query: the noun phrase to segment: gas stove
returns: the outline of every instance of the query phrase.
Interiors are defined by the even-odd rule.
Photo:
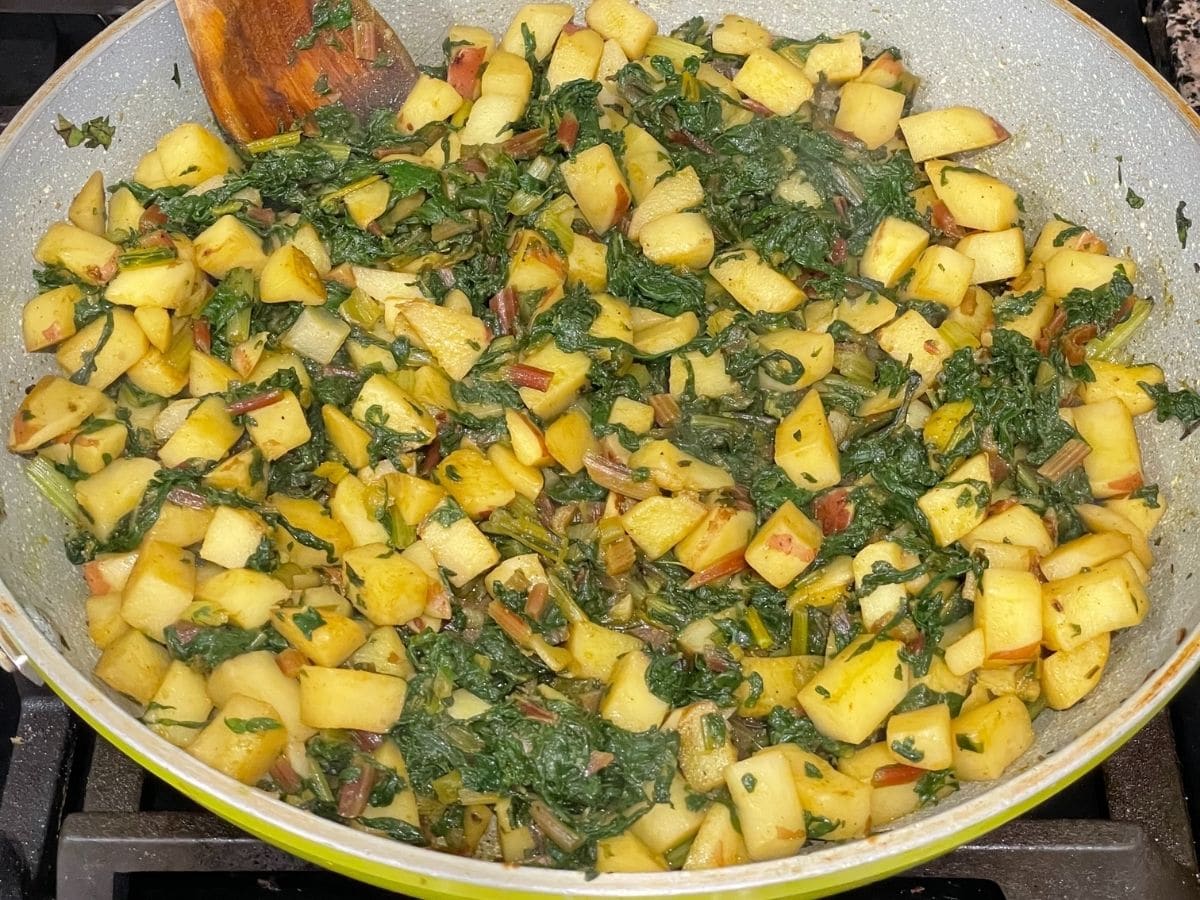
[[[171,895],[172,900],[206,900],[218,892],[225,898],[305,898],[369,900],[395,896],[325,872],[236,830],[149,775],[92,732],[48,690],[0,670],[0,900],[147,900]],[[1200,679],[1195,680],[1148,726],[1101,767],[1024,816],[930,864],[897,877],[840,895],[845,900],[1043,900],[1200,899],[1194,824],[1200,822]],[[133,4],[101,0],[0,0],[0,129],[56,67]],[[1200,109],[1200,2],[1196,0],[1118,0],[1075,0],[1153,64]]]

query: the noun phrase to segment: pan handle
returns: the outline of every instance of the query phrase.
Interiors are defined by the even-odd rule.
[[[15,671],[34,684],[40,686],[44,685],[43,680],[27,656],[5,630],[0,626],[0,669],[11,673]]]

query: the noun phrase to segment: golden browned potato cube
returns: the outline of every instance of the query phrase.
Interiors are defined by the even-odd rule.
[[[313,666],[306,666],[300,670],[300,710],[303,721],[312,728],[335,728],[354,729],[376,733],[385,733],[395,724],[403,710],[407,684],[403,679],[371,672]]]
[[[111,688],[141,704],[148,704],[164,679],[170,664],[170,658],[165,648],[145,636],[141,631],[130,629],[114,639],[104,649],[95,667],[95,675]]]
[[[242,783],[253,785],[262,779],[287,746],[288,734],[276,711],[271,705],[242,694],[233,694],[217,712],[213,719],[187,748],[194,757]]]

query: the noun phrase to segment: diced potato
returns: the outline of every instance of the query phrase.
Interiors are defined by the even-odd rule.
[[[189,547],[202,541],[214,515],[214,511],[210,508],[195,509],[178,505],[168,500],[162,507],[157,520],[147,533],[146,538],[181,548]]]
[[[957,676],[962,676],[984,665],[987,653],[984,633],[982,628],[974,628],[962,637],[945,648],[944,655],[945,662],[951,673]]]
[[[640,199],[629,221],[628,236],[633,240],[639,240],[643,228],[652,222],[663,217],[697,207],[703,202],[704,192],[698,176],[693,167],[689,166],[676,173],[663,178],[655,183],[644,197]]]
[[[374,374],[363,385],[351,409],[354,418],[369,425],[381,427],[405,436],[411,436],[411,442],[415,447],[429,443],[437,433],[437,427],[431,415],[412,399],[411,395],[393,381],[382,374]]]
[[[740,661],[744,679],[734,694],[738,701],[737,714],[743,717],[754,718],[765,718],[777,706],[788,708],[794,706],[797,692],[824,664],[824,658],[810,656],[758,657],[746,656]]]
[[[944,203],[956,222],[965,228],[987,231],[1001,231],[1013,227],[1018,221],[1017,192],[1002,181],[982,172],[954,165],[946,160],[931,160],[925,163],[925,171],[938,198]]]
[[[789,599],[788,604],[791,610],[800,605],[819,607],[828,606],[842,598],[854,581],[853,560],[848,556],[838,556],[820,568],[808,574],[798,582],[797,587]]]
[[[454,114],[463,105],[463,98],[455,88],[445,81],[422,74],[418,78],[397,114],[397,128],[402,132],[413,133],[432,122],[442,122]]]
[[[105,647],[95,667],[95,675],[109,687],[141,704],[148,704],[163,681],[170,665],[170,658],[165,648],[145,636],[141,631],[132,628],[117,637]]]
[[[891,356],[920,374],[924,385],[929,386],[941,370],[944,360],[951,355],[951,349],[938,330],[934,328],[915,310],[911,309],[892,322],[880,329],[877,336],[880,347]]]
[[[595,449],[596,442],[588,416],[576,409],[568,411],[552,422],[545,432],[545,447],[548,456],[573,475],[583,469],[583,459],[585,454]]]
[[[756,21],[738,15],[726,14],[718,25],[713,29],[712,36],[713,49],[718,53],[745,56],[758,47],[771,47],[772,37],[769,31]]]
[[[121,270],[105,289],[105,298],[115,304],[132,307],[152,307],[173,309],[183,305],[188,299],[193,289],[196,270],[191,261],[184,259],[176,259],[157,264]]]
[[[971,284],[982,284],[1013,279],[1020,275],[1026,268],[1024,234],[1018,226],[1000,231],[975,233],[962,238],[955,247],[957,252],[973,260],[975,264],[971,278]]]
[[[862,36],[857,30],[840,35],[837,39],[820,41],[811,47],[804,63],[804,72],[807,79],[815,85],[823,76],[828,84],[838,85],[857,78],[863,70]]]
[[[917,505],[928,520],[931,532],[939,546],[946,546],[962,538],[982,523],[986,517],[992,482],[987,455],[979,452],[946,476],[945,480],[918,498]]]
[[[597,32],[587,28],[562,34],[555,45],[546,73],[548,85],[552,90],[570,81],[577,80],[595,80],[603,53],[605,39]]]
[[[641,651],[633,651],[621,656],[616,662],[612,670],[608,689],[600,703],[599,715],[628,731],[640,732],[659,727],[670,710],[670,705],[652,692],[646,682],[646,673],[650,663],[649,655]]]
[[[110,281],[117,272],[117,263],[121,248],[104,237],[65,222],[59,222],[50,226],[35,248],[34,255],[36,261],[45,265],[60,266],[88,284],[99,285]]]
[[[196,265],[208,274],[216,278],[223,278],[235,268],[247,269],[256,274],[262,272],[268,258],[263,250],[262,239],[251,229],[232,215],[224,215],[197,236],[193,242],[196,258]],[[290,255],[285,258],[296,259]],[[298,297],[286,299],[302,299]]]
[[[951,723],[955,741],[953,749],[955,775],[962,781],[992,780],[1000,777],[1004,770],[1031,746],[1034,738],[1029,713],[1024,703],[1014,695],[1005,695],[962,714]]]
[[[203,400],[191,410],[186,419],[159,450],[159,459],[165,467],[173,468],[193,459],[215,461],[222,459],[242,435],[242,427],[234,422],[227,410],[223,398],[212,396]]]
[[[785,753],[773,747],[731,765],[725,770],[725,780],[736,811],[749,857],[757,861],[790,856],[802,847],[806,838],[804,811],[797,792],[791,766]]]
[[[216,769],[246,784],[254,785],[263,777],[287,746],[288,732],[280,720],[278,712],[270,705],[242,694],[233,694],[217,712],[210,724],[204,728],[187,749],[192,755]]]
[[[280,345],[322,365],[328,365],[351,333],[351,328],[347,323],[325,309],[317,307],[308,307],[303,310],[292,325],[280,338]]]
[[[701,351],[687,351],[673,354],[670,360],[669,385],[670,394],[681,397],[689,388],[696,396],[713,398],[730,395],[737,391],[738,386],[727,373],[724,354],[718,350],[707,357]],[[760,381],[765,375],[760,372]],[[762,337],[773,337],[774,333]]]
[[[340,523],[328,515],[327,511],[321,503],[315,500],[294,498],[276,492],[267,499],[268,506],[283,517],[286,525],[298,531],[308,532],[329,546],[329,550],[311,548],[294,541],[285,527],[280,526],[284,536],[288,538],[282,545],[292,560],[302,565],[325,565],[332,561],[329,557],[338,558],[353,545],[348,533]]]
[[[790,116],[812,97],[814,89],[803,70],[768,48],[759,46],[750,51],[743,65],[733,79],[734,86],[741,92],[778,115]]]
[[[89,595],[85,603],[85,615],[89,637],[96,646],[102,650],[130,629],[120,614],[122,598],[119,592]]]
[[[436,470],[439,482],[471,518],[477,519],[486,518],[493,510],[506,505],[514,499],[515,491],[512,486],[488,459],[474,447],[462,447],[442,459]]]
[[[974,624],[983,631],[985,646],[985,665],[1002,666],[1035,661],[1039,656],[1042,631],[1042,597],[1040,583],[1030,571],[1022,571],[988,568],[980,581],[980,591],[974,602]]]
[[[842,86],[839,105],[834,124],[839,129],[855,136],[870,150],[877,149],[892,139],[900,122],[906,100],[905,95],[889,89],[865,82],[852,82]],[[861,67],[861,52],[856,54]],[[826,45],[818,45],[812,49],[817,50]],[[857,76],[856,71],[850,78]]]
[[[306,666],[300,670],[300,712],[302,720],[312,728],[348,728],[377,733],[386,733],[400,716],[403,709],[407,685],[403,679],[371,672],[313,666]]]
[[[719,788],[723,782],[723,774],[726,768],[737,761],[738,755],[725,719],[717,705],[711,700],[704,700],[675,711],[666,726],[673,725],[679,736],[679,766],[689,786],[695,791],[706,792]]]
[[[1093,496],[1102,499],[1128,493],[1142,486],[1143,480],[1140,448],[1129,409],[1117,397],[1094,403],[1089,403],[1072,409],[1074,427],[1093,450],[1082,462]]]
[[[772,313],[788,312],[805,302],[806,296],[792,281],[770,267],[755,251],[746,249],[722,254],[711,264],[709,271],[715,280],[733,296],[736,301],[753,314],[761,312]]]
[[[617,397],[611,408],[607,424],[623,426],[636,435],[644,435],[654,427],[654,410],[650,405],[624,397]]]
[[[1123,532],[1105,531],[1098,533],[1084,535],[1074,540],[1062,544],[1040,562],[1039,568],[1047,580],[1059,580],[1073,576],[1131,552],[1130,539]]]
[[[101,540],[107,540],[124,516],[136,509],[150,482],[160,469],[159,462],[143,457],[117,458],[99,472],[77,482],[75,486],[75,498],[88,516],[91,531]]]
[[[392,473],[387,476],[389,495],[393,500],[396,510],[406,523],[415,527],[420,524],[431,511],[439,505],[446,496],[445,488],[424,479],[402,473]]]
[[[799,691],[798,700],[821,734],[851,743],[861,743],[880,725],[908,691],[910,684],[909,668],[899,655],[904,645],[896,640],[880,640],[875,636],[865,636],[856,639],[832,659],[829,664]]]
[[[499,554],[491,542],[452,500],[446,500],[433,510],[420,525],[418,531],[420,537],[428,546],[440,566],[448,572],[447,576],[454,587],[461,587],[478,575],[489,569],[499,561]]]
[[[283,674],[279,667],[276,655],[268,651],[254,651],[235,656],[218,665],[208,678],[207,691],[216,706],[224,706],[235,694],[243,694],[270,706],[276,711],[278,720],[284,725],[290,740],[300,742],[307,740],[315,731],[302,722],[300,716],[300,689],[296,679]]]
[[[367,641],[348,658],[348,667],[356,669],[363,669],[381,674],[404,678],[410,677],[415,671],[408,657],[406,648],[396,628],[388,626],[382,626],[375,629],[368,635]]]
[[[191,603],[194,595],[196,570],[193,553],[160,541],[147,540],[140,549],[138,559],[133,568],[123,592],[122,616],[131,626],[140,630],[155,640],[163,641],[163,630],[178,620],[181,614]]]
[[[290,598],[290,590],[286,585],[267,574],[243,568],[234,568],[218,573],[201,584],[196,595],[198,600],[212,604],[226,613],[231,623],[243,628],[261,628],[270,620],[272,611]]]
[[[835,827],[818,836],[813,834],[813,839],[830,840],[846,840],[865,836],[870,828],[872,787],[855,778],[838,771],[817,755],[803,750],[795,744],[785,743],[772,748],[783,753],[791,766],[796,790],[805,813],[818,820],[823,819]]]
[[[611,837],[598,839],[596,850],[596,872],[611,873],[620,872],[629,873],[666,871],[668,867],[660,855],[654,853],[630,831]]]
[[[257,552],[268,532],[268,527],[258,514],[250,510],[224,506],[218,506],[206,531],[199,553],[200,558],[229,569],[243,568],[249,559]]]
[[[585,13],[587,25],[606,39],[616,40],[628,59],[636,59],[642,56],[648,42],[657,32],[657,24],[653,17],[641,10],[628,0],[592,0]]]
[[[816,491],[839,484],[841,478],[840,461],[836,444],[818,392],[811,389],[793,411],[786,416],[776,428],[774,457],[776,462],[798,486],[811,491]]]
[[[674,317],[665,317],[661,320],[655,320],[640,327],[635,317],[633,325],[633,346],[642,356],[659,356],[677,349],[691,342],[699,332],[699,320],[695,313],[690,311]]]
[[[568,285],[580,284],[594,292],[603,291],[607,285],[607,247],[603,244],[581,235],[575,235],[567,258],[568,268],[567,281]]]
[[[1042,661],[1041,680],[1043,694],[1049,707],[1058,710],[1068,709],[1084,698],[1099,682],[1109,657],[1110,635],[1106,632],[1097,635],[1070,651],[1062,650],[1051,654]]]
[[[25,304],[22,315],[22,330],[25,349],[30,352],[46,349],[75,334],[74,307],[83,295],[78,286],[71,284],[56,288],[38,295]]]
[[[156,146],[157,155],[168,184],[194,187],[213,177],[241,170],[241,162],[231,148],[211,131],[196,123],[189,122],[180,125],[160,138]]]
[[[921,772],[914,768],[907,770],[912,780],[892,781],[894,769],[887,768],[897,764],[886,742],[880,741],[840,758],[837,765],[840,771],[859,781],[872,786],[870,800],[872,828],[879,828],[888,823],[917,810],[922,802],[915,789]],[[890,775],[888,784],[874,785],[876,773],[881,769]]]
[[[786,354],[799,362],[803,367],[803,373],[796,381],[789,383],[772,376],[767,366],[760,366],[758,376],[759,387],[766,390],[785,392],[799,391],[814,384],[832,371],[834,363],[834,340],[830,334],[784,328],[759,336],[758,347],[764,355],[772,353]],[[792,374],[792,365],[780,359],[778,364],[782,371],[775,373],[781,376],[785,373]]]
[[[740,831],[735,825],[729,808],[722,803],[715,803],[708,807],[698,831],[693,839],[683,866],[685,870],[707,869],[740,864],[748,861],[749,855]]]
[[[1043,643],[1051,650],[1074,650],[1099,634],[1137,625],[1144,618],[1148,608],[1148,600],[1143,583],[1126,559],[1117,557],[1093,569],[1068,578],[1045,583],[1042,587],[1043,611]]]
[[[307,443],[312,437],[304,412],[299,400],[293,392],[285,390],[277,401],[255,410],[246,417],[246,431],[268,461],[274,461],[292,450]]]
[[[864,624],[868,631],[878,631],[889,623],[900,610],[907,596],[907,591],[903,583],[880,584],[859,599]],[[873,574],[877,564],[882,563],[894,570],[903,571],[906,567],[904,550],[893,541],[878,541],[867,545],[853,558],[852,570],[856,587],[861,590],[867,577]]]
[[[14,416],[7,445],[12,452],[23,453],[31,451],[78,428],[87,419],[104,408],[109,400],[95,387],[76,384],[64,378],[48,375],[39,380],[23,398]]]
[[[1008,131],[993,118],[975,108],[956,106],[911,115],[901,120],[900,127],[914,163],[957,153],[989,147],[1004,141],[1009,137]]]
[[[656,139],[643,129],[633,124],[627,124],[622,131],[625,142],[623,159],[633,197],[638,204],[642,204],[665,174],[671,171],[670,157],[666,150]]]
[[[689,491],[710,491],[732,486],[733,480],[729,472],[722,468],[704,462],[680,449],[666,440],[655,440],[646,443],[631,455],[628,464],[631,468],[646,468],[650,470],[652,479],[659,488],[670,492]]]
[[[788,500],[775,511],[754,536],[745,552],[746,563],[776,588],[782,588],[804,571],[815,557],[822,539],[821,529]]]
[[[1135,416],[1151,411],[1154,407],[1154,402],[1139,385],[1143,382],[1150,384],[1162,384],[1164,379],[1162,369],[1155,364],[1133,365],[1123,365],[1099,359],[1089,359],[1088,363],[1095,377],[1093,381],[1081,383],[1079,388],[1080,396],[1086,404],[1096,404],[1112,398],[1118,399]]]
[[[1118,258],[1080,250],[1062,249],[1045,261],[1045,290],[1051,297],[1063,297],[1076,289],[1091,290],[1103,287],[1112,280],[1117,269],[1121,268],[1130,282],[1136,278],[1137,268],[1132,259]]]
[[[978,542],[1005,543],[1034,549],[1039,556],[1049,555],[1055,545],[1040,517],[1028,507],[1018,504],[987,517],[982,523],[961,539],[962,544],[972,553]]]
[[[929,234],[917,224],[890,216],[883,219],[872,234],[865,247],[860,261],[859,270],[863,277],[874,279],[888,288],[894,287],[903,275],[910,270],[929,243]]]
[[[719,505],[711,508],[700,523],[675,546],[675,554],[680,563],[694,572],[700,572],[725,558],[746,548],[755,530],[755,517],[752,511],[729,506]]]
[[[917,299],[933,301],[952,308],[959,306],[972,282],[974,263],[972,258],[946,246],[934,245],[925,249],[915,264],[912,275],[902,291],[903,299]]]
[[[68,212],[68,220],[77,227],[96,235],[104,236],[107,231],[105,193],[103,174],[96,170],[88,179],[80,191],[71,202]]]
[[[366,635],[362,626],[340,613],[306,607],[284,608],[271,613],[271,625],[294,647],[319,666],[339,666],[366,641]]]
[[[945,704],[941,703],[894,715],[888,720],[886,736],[887,745],[898,763],[928,770],[940,770],[949,767],[953,761],[950,708]]]
[[[526,29],[534,40],[533,53],[538,62],[548,58],[563,28],[574,17],[574,7],[569,4],[526,4],[518,10],[499,45],[501,50],[522,57],[527,53],[524,35]]]
[[[662,854],[682,844],[694,836],[700,828],[705,818],[705,810],[693,809],[688,802],[692,796],[684,780],[677,775],[671,785],[669,802],[657,803],[630,826],[630,832],[645,844],[652,852]]]
[[[596,233],[603,234],[624,216],[629,207],[631,196],[628,185],[610,147],[606,144],[598,144],[579,153],[559,167],[567,188],[578,205],[581,213]]]
[[[173,744],[185,747],[193,742],[207,721],[213,706],[207,692],[204,677],[185,663],[177,660],[171,662],[164,678],[142,719],[152,730]]]
[[[642,641],[633,635],[613,630],[585,620],[570,622],[566,646],[573,658],[569,669],[574,677],[595,679],[607,683],[612,681],[618,660],[623,656],[641,650]]]
[[[338,482],[329,504],[331,516],[343,525],[356,548],[371,544],[382,544],[388,542],[389,534],[377,517],[383,506],[382,498],[375,500],[369,496],[368,488],[358,477],[348,474]]]
[[[188,366],[188,391],[194,398],[227,392],[232,384],[243,380],[239,373],[216,357],[195,349],[189,353]],[[253,382],[260,380],[255,369],[245,380]]]
[[[402,304],[400,312],[435,358],[438,364],[452,380],[464,379],[489,344],[488,330],[478,317],[427,302],[421,301]]]
[[[671,549],[692,531],[706,515],[706,508],[694,498],[686,494],[679,494],[672,497],[655,496],[641,500],[621,516],[622,527],[650,560],[659,558]]]
[[[664,215],[646,224],[642,229],[640,237],[642,251],[647,258],[661,265],[698,270],[705,268],[712,259],[715,246],[715,240],[712,229],[703,214],[683,212]]]
[[[385,543],[362,545],[346,552],[342,560],[347,596],[358,610],[375,625],[403,625],[422,614],[425,608],[429,583],[423,571],[408,559],[392,551]]]
[[[532,412],[544,420],[552,418],[565,410],[574,400],[586,382],[591,365],[591,358],[584,352],[564,352],[552,341],[548,341],[540,347],[524,354],[521,360],[524,364],[552,372],[553,377],[546,391],[537,391],[529,387],[520,388],[519,393],[525,406]]]
[[[123,308],[114,308],[105,315],[95,319],[59,346],[55,354],[57,362],[66,373],[86,382],[88,386],[104,390],[144,356],[149,343],[130,312]]]

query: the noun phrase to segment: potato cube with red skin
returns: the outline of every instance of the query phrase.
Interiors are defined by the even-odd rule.
[[[46,375],[36,383],[22,399],[13,419],[8,442],[9,451],[20,453],[31,451],[79,427],[86,419],[106,406],[108,400],[100,390],[86,385],[78,385],[65,378]]]
[[[679,562],[695,573],[702,571],[746,548],[755,530],[755,517],[752,511],[724,505],[717,505],[710,509],[703,520],[674,549]]]
[[[59,222],[50,226],[38,243],[34,251],[35,260],[45,265],[61,266],[86,283],[94,285],[104,284],[115,276],[121,248],[105,238],[65,222]]]
[[[74,335],[76,331],[74,316],[75,305],[82,296],[82,292],[76,284],[62,286],[40,294],[26,303],[22,315],[22,327],[25,349],[30,352],[46,349]]]
[[[787,501],[772,514],[751,540],[745,552],[746,563],[776,588],[782,588],[805,570],[815,557],[822,539],[821,529],[803,514],[791,501]]]
[[[985,645],[985,665],[1002,666],[1034,661],[1039,657],[1042,634],[1042,597],[1041,584],[1031,572],[988,568],[984,573],[974,605],[974,624],[983,630]]]
[[[515,410],[505,410],[505,422],[513,452],[521,463],[529,466],[544,467],[553,464],[554,460],[549,453],[543,431],[529,419],[527,415]]]
[[[1008,229],[1017,224],[1020,214],[1017,204],[1018,198],[1017,192],[1007,184],[985,173],[955,165],[945,160],[931,160],[925,163],[925,171],[939,200],[944,203],[956,222],[964,228],[986,231],[999,231]]]
[[[915,163],[956,153],[986,148],[1007,140],[1010,133],[996,120],[974,107],[954,106],[913,114],[901,120],[900,128]]]
[[[631,196],[628,185],[610,147],[606,144],[598,144],[579,153],[560,167],[567,188],[578,205],[581,213],[595,232],[602,235],[621,219],[629,208]]]
[[[1092,449],[1082,463],[1093,495],[1101,500],[1129,493],[1144,485],[1140,448],[1129,409],[1116,397],[1096,403],[1089,403],[1072,409],[1073,424],[1080,436]]]

